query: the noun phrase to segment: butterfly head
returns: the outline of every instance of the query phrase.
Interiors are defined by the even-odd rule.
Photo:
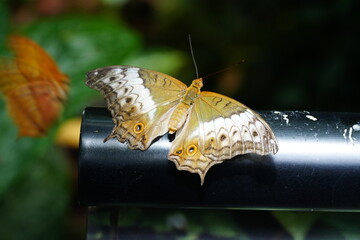
[[[198,79],[193,80],[191,86],[189,86],[195,88],[199,90],[203,87],[203,80],[202,78],[198,78]]]

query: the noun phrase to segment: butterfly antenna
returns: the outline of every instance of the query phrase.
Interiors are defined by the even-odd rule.
[[[192,58],[195,68],[196,73],[196,77],[199,78],[198,70],[194,55],[192,45],[191,36],[189,33],[189,44],[192,57]]]
[[[236,63],[230,66],[220,70],[212,73],[208,75],[206,75],[205,77],[201,77],[204,79],[217,74],[224,72],[230,69],[240,65],[240,64],[245,62],[245,60],[241,60],[241,62]]]

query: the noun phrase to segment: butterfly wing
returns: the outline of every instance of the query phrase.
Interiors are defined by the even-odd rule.
[[[4,94],[9,112],[19,129],[19,136],[30,136],[34,137],[44,135],[47,130],[58,117],[62,109],[62,104],[65,99],[68,88],[67,84],[69,80],[66,75],[62,74],[58,68],[55,61],[38,45],[28,38],[14,35],[9,37],[9,46],[15,55],[13,59],[2,57],[0,59],[0,91]]]
[[[186,170],[200,175],[202,185],[206,174],[213,165],[218,164],[239,154],[254,153],[261,155],[274,154],[278,151],[278,145],[274,134],[268,124],[256,113],[244,105],[231,98],[216,93],[208,92],[201,92],[200,97],[196,99],[190,112],[186,123],[178,133],[172,145],[169,155],[169,159],[174,162],[179,170]]]
[[[170,161],[174,162],[178,170],[183,170],[199,174],[201,179],[201,185],[203,184],[206,173],[213,165],[223,162],[221,161],[214,161],[209,158],[204,156],[201,151],[201,146],[203,130],[201,128],[201,117],[194,104],[191,109],[189,113],[188,117],[183,127],[176,132],[176,136],[171,146],[168,157]]]
[[[127,142],[130,149],[139,149],[143,150],[147,149],[155,138],[164,134],[168,131],[168,123],[172,113],[186,91],[186,85],[180,81],[168,75],[154,71],[146,69],[128,66],[112,66],[94,70],[88,73],[86,83],[89,87],[93,88],[101,92],[107,102],[108,108],[110,110],[115,126],[111,134],[105,140],[116,137],[121,142]]]
[[[65,99],[67,94],[68,88],[69,78],[64,74],[60,71],[56,63],[47,53],[44,49],[34,42],[28,38],[22,36],[16,35],[11,35],[9,38],[9,45],[10,49],[14,52],[17,66],[22,75],[26,77],[29,82],[41,81],[53,86],[53,88],[57,95],[63,99]]]

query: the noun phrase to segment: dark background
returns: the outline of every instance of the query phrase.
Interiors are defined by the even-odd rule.
[[[163,0],[154,4],[149,1],[132,1],[119,10],[126,22],[140,32],[147,44],[170,46],[189,54],[187,35],[191,33],[198,66],[201,77],[245,59],[245,63],[229,72],[205,80],[212,85],[211,90],[217,89],[232,95],[258,109],[273,109],[337,111],[357,111],[359,99],[357,92],[359,88],[358,65],[360,32],[359,27],[360,18],[358,1],[303,1],[299,2],[277,1],[210,1],[180,1],[170,4],[167,9]],[[189,60],[184,68],[185,79],[194,77],[192,65]]]
[[[217,92],[235,98],[255,110],[357,111],[360,103],[358,68],[360,34],[359,25],[359,0],[317,1],[255,1],[133,0],[9,0],[0,2],[0,52],[2,56],[12,56],[5,44],[7,36],[14,33],[24,35],[34,40],[50,54],[71,80],[69,96],[62,116],[44,138],[18,138],[16,128],[6,110],[6,104],[1,97],[0,107],[0,239],[83,239],[86,227],[86,208],[78,206],[76,185],[77,171],[77,147],[81,114],[85,106],[106,106],[98,93],[86,87],[83,81],[87,72],[95,68],[111,65],[133,65],[148,68],[169,74],[189,84],[196,76],[189,48],[188,34],[191,34],[193,48],[200,76],[206,76],[223,69],[230,68],[223,72],[204,79],[204,90]],[[194,211],[123,208],[120,222],[123,233],[147,231],[151,233],[178,233],[168,221],[186,220],[188,225],[179,235],[190,238],[206,231],[203,236],[254,239],[259,232],[272,239],[319,239],[321,235],[338,239],[360,239],[359,213],[331,213],[240,211]]]

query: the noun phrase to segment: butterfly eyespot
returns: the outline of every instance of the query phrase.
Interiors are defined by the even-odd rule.
[[[197,151],[197,147],[193,144],[191,145],[187,148],[187,154],[190,156],[194,155],[194,153],[195,155]]]
[[[252,134],[254,138],[255,137],[259,135],[258,134],[255,130]]]
[[[125,88],[124,90],[124,94],[126,94],[128,92],[128,88]]]
[[[183,152],[182,148],[180,148],[176,150],[175,153],[180,156],[184,153]]]
[[[136,134],[137,134],[141,133],[144,129],[144,124],[140,122],[141,123],[138,123],[134,125],[134,129],[133,129]]]
[[[113,81],[117,78],[113,76],[113,77],[108,78],[110,79],[108,80]]]

